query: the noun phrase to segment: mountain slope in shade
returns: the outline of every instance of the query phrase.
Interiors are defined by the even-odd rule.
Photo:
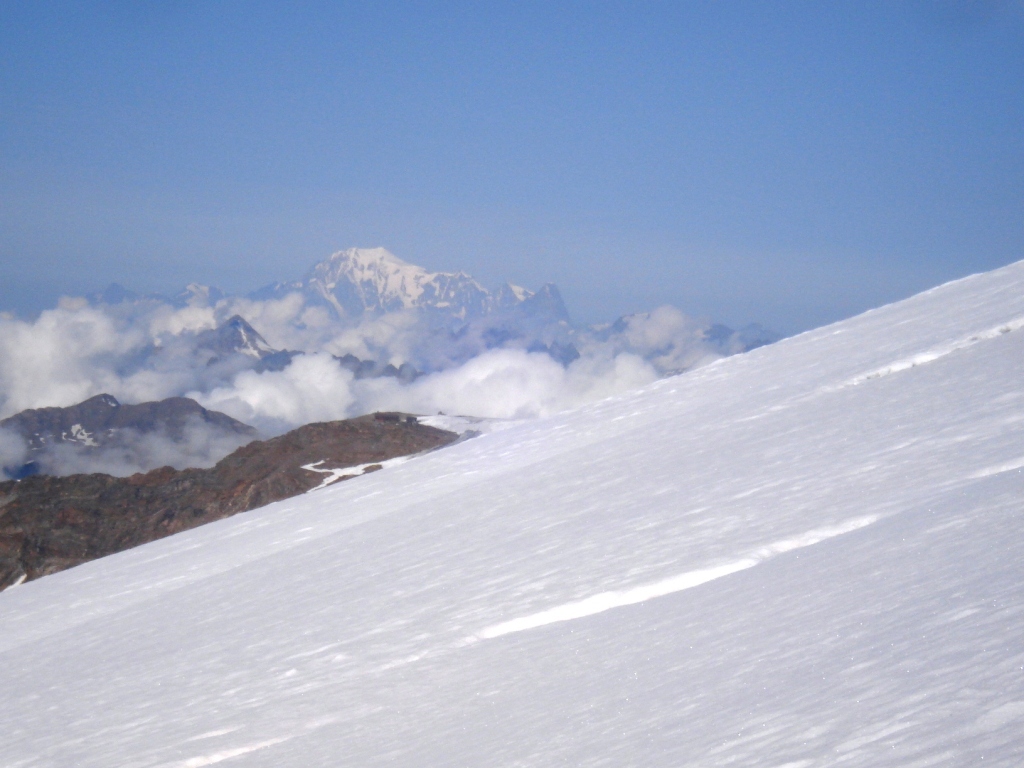
[[[1024,755],[1024,511],[1024,389],[1024,267],[1023,263],[934,289],[919,296],[578,410],[498,431],[397,466],[100,560],[0,593],[0,763],[14,765],[276,766],[571,765],[709,766],[1021,765]]]
[[[83,461],[88,462],[88,457],[118,451],[131,454],[134,459],[139,460],[138,442],[150,436],[172,444],[186,443],[199,431],[205,436],[204,445],[216,440],[225,446],[224,454],[257,437],[255,429],[222,413],[205,409],[192,399],[179,397],[137,404],[121,404],[110,394],[100,394],[73,406],[29,409],[0,421],[0,428],[13,432],[24,440],[27,450],[21,458],[23,466],[2,468],[9,474],[23,476],[40,472],[54,474],[71,453],[81,454]]]
[[[207,424],[228,431],[252,437],[257,434],[252,428],[220,412],[207,410],[190,398],[169,398],[164,400],[137,404],[121,404],[110,394],[100,394],[73,406],[30,409],[0,421],[0,427],[16,431],[29,441],[30,448],[38,448],[57,442],[74,442],[86,446],[98,446],[109,440],[121,429],[132,429],[142,432],[164,430],[172,437],[180,437],[189,418],[196,418]]]

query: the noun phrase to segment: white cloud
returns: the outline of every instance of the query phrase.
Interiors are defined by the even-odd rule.
[[[497,327],[497,337],[487,325],[477,325],[460,334],[408,310],[368,317],[346,324],[334,319],[324,307],[309,306],[298,292],[267,301],[233,298],[211,299],[197,292],[188,306],[179,307],[154,299],[93,307],[81,299],[66,299],[31,322],[0,314],[0,418],[28,408],[72,405],[104,391],[129,404],[184,394],[272,435],[306,423],[344,418],[376,410],[455,414],[502,418],[523,418],[547,415],[644,385],[667,373],[693,367],[721,356],[703,339],[709,326],[669,306],[625,318],[601,330],[575,331],[564,325],[541,329],[545,343],[575,344],[581,356],[566,366],[541,352],[527,352],[530,332],[514,325]],[[259,373],[244,368],[251,360],[216,359],[196,348],[197,334],[218,326],[236,313],[247,319],[276,349],[304,350],[284,370]],[[210,464],[224,444],[195,442],[180,448],[164,445],[155,436],[153,444],[136,440],[130,452],[93,454],[91,467],[122,473],[160,461],[178,466],[190,450],[194,465]],[[397,366],[407,361],[430,373],[407,383],[393,378],[357,379],[330,357],[333,353]],[[54,466],[70,468],[77,459],[52,455]],[[506,347],[486,349],[499,341]]]
[[[7,416],[27,408],[73,404],[97,393],[117,388],[121,379],[115,361],[144,342],[144,333],[137,327],[119,327],[111,316],[80,301],[62,300],[58,308],[43,312],[35,322],[29,323],[10,317],[0,317],[0,415]]]
[[[161,431],[142,433],[129,429],[118,430],[115,442],[101,447],[84,450],[77,446],[66,444],[55,444],[48,447],[34,459],[43,473],[59,476],[82,473],[102,473],[122,477],[166,466],[182,469],[188,467],[211,467],[223,457],[252,439],[220,429],[195,417],[185,423],[180,439],[173,438]]]
[[[209,409],[219,410],[271,434],[309,422],[341,419],[367,412],[395,410],[423,414],[444,413],[496,418],[524,418],[544,416],[641,386],[659,378],[656,370],[638,356],[628,353],[602,357],[584,355],[566,368],[545,354],[507,348],[488,351],[459,366],[422,377],[408,384],[389,377],[356,380],[327,354],[299,356],[283,371],[258,373],[247,371],[238,374],[231,383],[208,392],[192,392],[188,394]]]
[[[157,339],[167,335],[176,336],[186,332],[197,332],[214,328],[217,324],[216,312],[213,308],[188,306],[178,309],[165,305],[160,305],[150,314],[147,331],[150,337]]]
[[[275,348],[314,352],[323,350],[325,346],[339,331],[327,308],[307,306],[301,293],[291,293],[281,298],[260,301],[243,298],[229,298],[219,301],[215,308],[221,321],[236,314],[241,316],[262,334],[268,343]]]
[[[27,447],[25,441],[14,431],[0,428],[0,479],[8,479],[8,475],[5,470],[16,470],[24,464]]]
[[[223,412],[266,433],[278,433],[305,423],[345,419],[354,400],[351,390],[352,374],[325,353],[297,356],[288,367],[281,371],[256,372],[246,371],[237,374],[230,385],[217,387],[207,393],[195,391],[186,394],[207,408]]]
[[[683,371],[722,357],[721,353],[705,342],[705,336],[710,326],[708,321],[689,317],[673,306],[663,306],[647,313],[640,313],[624,317],[603,333],[589,337],[582,343],[602,347],[606,347],[615,352],[631,352],[650,362],[661,374]]]
[[[658,377],[653,368],[634,355],[624,354],[610,358],[584,357],[565,367],[544,353],[531,353],[514,349],[499,349],[486,352],[457,367],[426,376],[405,387],[392,383],[364,382],[361,403],[374,410],[397,409],[430,414],[441,410],[445,413],[500,418],[524,418],[544,416],[649,383]]]

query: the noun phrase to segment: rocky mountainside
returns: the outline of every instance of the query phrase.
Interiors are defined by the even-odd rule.
[[[245,320],[237,313],[215,329],[197,333],[196,342],[199,348],[209,350],[219,355],[241,354],[257,359],[262,359],[278,352],[268,344],[264,338]]]
[[[376,414],[343,421],[310,424],[276,438],[249,443],[221,460],[213,468],[176,470],[167,467],[125,478],[94,474],[59,477],[37,475],[0,484],[0,589],[23,580],[29,580],[271,502],[303,493],[326,483],[372,471],[379,462],[440,447],[455,441],[459,435],[417,423],[415,417],[396,414]],[[93,403],[90,408],[116,408],[108,403]]]
[[[16,433],[25,441],[26,449],[21,466],[1,468],[16,478],[41,472],[53,473],[53,467],[47,466],[47,453],[59,448],[87,454],[108,451],[117,448],[128,448],[142,437],[153,435],[172,443],[184,443],[197,428],[207,435],[238,444],[254,439],[258,435],[253,428],[222,413],[206,409],[190,398],[174,397],[158,401],[124,405],[110,394],[100,394],[73,406],[30,409],[0,421],[0,428]]]
[[[110,394],[100,394],[71,407],[54,407],[26,410],[0,421],[0,428],[12,429],[24,437],[33,449],[57,442],[67,442],[87,446],[100,446],[116,437],[118,430],[133,429],[142,432],[162,430],[171,438],[180,438],[189,419],[199,419],[204,423],[229,432],[255,437],[257,432],[253,428],[222,413],[205,409],[192,399],[179,397],[137,404],[121,404]]]

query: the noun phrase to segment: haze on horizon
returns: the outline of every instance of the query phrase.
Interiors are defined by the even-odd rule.
[[[317,3],[294,7],[264,3],[0,3],[0,309],[29,313],[52,304],[60,293],[87,293],[115,281],[134,289],[170,292],[193,280],[241,293],[275,280],[293,279],[333,251],[351,246],[384,246],[404,260],[435,270],[464,270],[491,287],[506,280],[532,287],[555,281],[575,319],[594,323],[667,303],[736,326],[755,321],[787,334],[854,314],[950,279],[1024,258],[1024,6],[1017,0],[898,3],[644,4],[521,3],[507,6]]]

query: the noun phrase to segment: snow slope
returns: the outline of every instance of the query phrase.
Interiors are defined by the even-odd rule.
[[[0,765],[7,766],[547,766],[875,766],[1024,765],[1024,331],[1024,262],[935,289],[907,300],[558,417],[511,426],[412,461],[82,566],[0,593]]]

